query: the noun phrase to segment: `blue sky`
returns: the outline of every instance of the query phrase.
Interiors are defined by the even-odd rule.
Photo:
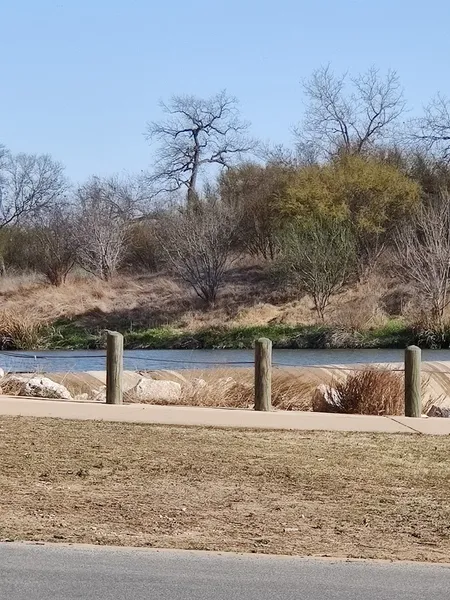
[[[157,120],[160,115],[158,100],[185,93],[207,97],[224,88],[239,98],[243,116],[252,122],[252,133],[260,139],[286,143],[292,142],[291,127],[301,119],[303,108],[301,81],[317,67],[330,62],[334,70],[357,73],[374,64],[383,70],[393,68],[399,72],[413,114],[438,91],[450,95],[450,38],[448,31],[450,4],[447,0],[378,0],[372,3],[365,0],[226,0],[219,2],[200,0],[89,0],[2,0],[0,4],[0,141],[14,151],[47,152],[66,165],[69,176],[78,181],[94,173],[102,175],[123,171],[134,172],[147,168],[151,162],[151,150],[142,135],[147,120]]]

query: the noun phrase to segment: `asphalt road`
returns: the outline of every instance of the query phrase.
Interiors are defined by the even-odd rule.
[[[77,599],[132,600],[276,600],[448,600],[450,591],[450,566],[445,566],[404,563],[353,562],[275,557],[224,555],[208,553],[123,549],[75,546],[51,546],[5,543],[0,545],[0,598],[10,600],[73,600]]]

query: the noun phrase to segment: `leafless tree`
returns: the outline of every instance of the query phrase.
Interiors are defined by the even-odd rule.
[[[223,168],[231,165],[254,147],[254,143],[247,135],[249,125],[240,118],[237,106],[237,100],[223,91],[208,99],[201,99],[190,95],[174,96],[168,104],[162,103],[162,108],[167,117],[165,121],[148,123],[146,137],[150,141],[156,140],[160,144],[157,150],[155,166],[150,178],[152,183],[159,184],[159,192],[171,192],[185,188],[189,205],[196,202],[199,175],[209,165],[217,165]]]
[[[322,158],[328,158],[341,151],[361,153],[375,144],[390,137],[393,127],[404,111],[406,105],[398,76],[395,71],[389,71],[384,78],[377,69],[372,67],[365,73],[350,79],[347,74],[339,76],[332,72],[330,66],[325,66],[314,71],[311,78],[304,83],[304,91],[309,101],[303,123],[295,131],[300,159],[304,156],[306,163]]]
[[[40,214],[38,221],[32,231],[35,242],[33,250],[34,265],[37,270],[44,273],[50,283],[55,286],[59,286],[65,283],[67,276],[77,261],[79,242],[76,235],[76,225],[74,216],[69,206],[62,207],[55,207],[50,210]]]
[[[229,209],[218,203],[211,202],[207,204],[201,204],[196,211],[173,212],[162,222],[159,232],[159,240],[170,264],[181,279],[193,288],[198,297],[211,306],[215,303],[219,289],[223,285],[226,272],[232,260],[232,253],[238,226],[238,220]]]
[[[125,242],[129,225],[139,210],[139,199],[129,182],[123,181],[115,177],[102,179],[98,177],[94,177],[78,190],[77,195],[79,201],[77,236],[79,248],[78,254],[80,263],[85,270],[105,280],[109,280],[113,277],[123,258],[125,249]]]
[[[68,182],[64,175],[64,168],[60,163],[53,161],[49,155],[12,154],[6,151],[3,155],[0,165],[0,228],[17,221],[61,201],[68,188]]]
[[[315,309],[320,319],[324,320],[324,314],[332,296],[338,292],[348,281],[350,276],[354,270],[355,260],[355,243],[349,227],[335,219],[317,219],[312,222],[301,226],[294,224],[287,228],[282,236],[281,241],[283,252],[281,263],[283,273],[289,276],[299,285],[300,289],[312,297]]]
[[[35,215],[41,210],[64,201],[64,196],[69,187],[68,182],[64,175],[64,168],[60,163],[53,161],[49,155],[12,154],[4,146],[0,146],[0,230],[10,225],[18,223]],[[0,249],[0,275],[4,275],[6,271],[3,249]]]
[[[443,327],[444,312],[450,301],[448,292],[450,276],[450,197],[445,196],[435,199],[432,203],[422,206],[410,224],[398,230],[395,240],[395,260],[397,273],[404,282],[413,284],[419,294],[428,304],[434,324]]]
[[[432,155],[435,160],[450,163],[450,100],[439,93],[424,109],[424,115],[419,118],[411,120],[408,124],[409,133],[408,137],[419,146],[419,148]]]

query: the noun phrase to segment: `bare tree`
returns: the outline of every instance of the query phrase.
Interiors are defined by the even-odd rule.
[[[198,211],[188,211],[173,213],[164,220],[159,231],[159,240],[170,264],[181,279],[193,288],[198,297],[211,306],[215,303],[219,289],[223,285],[226,272],[231,262],[233,248],[238,226],[236,216],[231,214],[229,209],[217,203],[200,204]]]
[[[427,153],[431,154],[435,160],[450,163],[450,100],[439,93],[424,109],[424,115],[419,118],[411,120],[408,125],[410,132],[408,137]]]
[[[332,296],[338,292],[348,280],[354,270],[355,260],[355,243],[349,227],[336,219],[316,219],[312,222],[301,226],[294,224],[286,229],[281,239],[283,254],[281,264],[283,272],[289,276],[299,285],[301,289],[312,297],[316,311],[320,319],[324,319],[325,310]]]
[[[81,266],[87,271],[105,280],[109,280],[113,277],[123,258],[125,250],[125,244],[128,228],[132,220],[140,210],[139,199],[129,182],[120,180],[116,177],[103,179],[94,177],[77,191],[79,206],[77,236],[79,249],[78,254]]]
[[[74,216],[69,208],[65,207],[56,207],[40,215],[38,222],[33,230],[35,241],[33,251],[34,266],[39,271],[44,273],[50,283],[55,286],[59,286],[65,283],[67,276],[76,263],[79,243],[75,234],[76,230],[76,225]]]
[[[35,215],[41,210],[58,203],[64,200],[64,196],[69,186],[64,174],[64,168],[60,163],[53,161],[49,155],[12,154],[5,147],[0,145],[0,230],[10,225],[18,223]],[[3,249],[0,249],[0,275],[4,275],[6,271]]]
[[[421,298],[428,303],[434,323],[440,327],[444,326],[444,312],[450,301],[448,291],[450,275],[450,198],[446,196],[440,198],[429,204],[422,206],[410,224],[403,228],[398,230],[395,240],[395,260],[397,273],[404,282],[413,284]]]
[[[159,192],[171,192],[186,188],[188,203],[196,203],[198,179],[203,169],[209,165],[217,165],[223,168],[231,165],[254,147],[254,142],[247,137],[248,124],[240,119],[236,99],[223,91],[208,99],[201,99],[190,95],[173,97],[168,104],[162,103],[162,108],[168,119],[161,122],[152,122],[147,125],[146,138],[150,141],[156,140],[160,144],[156,156],[156,161],[150,181],[159,184]]]
[[[68,188],[68,182],[64,175],[64,168],[60,163],[53,161],[49,155],[12,154],[6,151],[0,163],[0,228],[17,221],[61,201]]]
[[[389,137],[393,126],[404,111],[406,105],[398,76],[395,71],[389,71],[385,77],[381,77],[379,72],[374,66],[365,73],[350,79],[347,74],[338,77],[331,70],[329,65],[315,70],[311,78],[304,83],[304,91],[310,103],[306,108],[304,121],[296,131],[299,155],[305,157],[306,163],[321,158],[327,158],[341,151],[360,153]]]

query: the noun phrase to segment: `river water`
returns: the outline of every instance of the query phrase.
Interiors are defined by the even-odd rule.
[[[192,369],[199,369],[223,367],[244,367],[253,365],[253,350],[129,350],[124,353],[124,365],[127,370]],[[67,372],[96,371],[105,369],[105,351],[89,350],[65,351],[21,352],[9,352],[5,351],[0,353],[0,367],[9,372]],[[400,350],[274,350],[273,361],[276,366],[306,366],[340,364],[394,363],[403,361],[404,352]],[[422,357],[424,361],[450,361],[450,350],[423,350]]]

